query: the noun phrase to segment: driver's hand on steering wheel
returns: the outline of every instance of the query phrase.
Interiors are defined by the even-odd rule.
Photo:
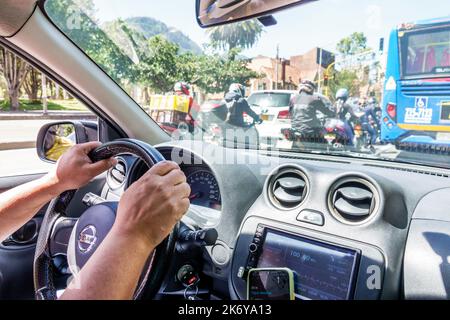
[[[164,240],[170,233],[176,224],[188,210],[190,204],[189,197],[191,191],[190,187],[186,182],[186,177],[177,164],[169,161],[165,161],[156,164],[144,175],[137,181],[130,186],[123,195],[120,201],[117,214],[116,221],[113,227],[115,233],[140,242],[149,248],[154,248]]]
[[[76,190],[90,182],[94,178],[117,164],[117,160],[112,158],[93,163],[88,156],[89,152],[102,145],[100,142],[90,142],[88,143],[76,145],[70,148],[58,161],[55,168],[48,174],[49,178],[56,187],[58,194],[68,190]]]

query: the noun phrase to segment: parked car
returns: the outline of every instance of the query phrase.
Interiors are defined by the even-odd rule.
[[[260,142],[265,143],[271,146],[276,146],[277,142],[286,138],[282,134],[283,129],[291,128],[291,118],[289,110],[289,104],[292,96],[298,92],[291,90],[264,90],[262,91],[254,91],[247,99],[252,109],[260,116],[263,121],[262,125],[257,125],[258,133],[259,131]]]

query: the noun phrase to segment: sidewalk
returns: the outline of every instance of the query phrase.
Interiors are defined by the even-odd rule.
[[[46,115],[41,111],[25,111],[23,112],[0,112],[0,121],[5,120],[95,120],[96,116],[90,112],[80,111],[48,111]]]

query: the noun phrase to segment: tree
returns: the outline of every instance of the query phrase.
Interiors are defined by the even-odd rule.
[[[34,102],[39,100],[38,93],[41,87],[41,85],[40,72],[34,68],[31,67],[31,68],[23,84],[23,87],[30,101]]]
[[[367,38],[364,34],[363,32],[354,32],[354,33],[347,37],[340,40],[337,45],[337,51],[343,55],[344,56],[354,55],[363,52],[367,50]]]
[[[262,76],[248,67],[249,60],[239,59],[235,59],[241,50],[235,49],[229,52],[226,55],[222,56],[214,52],[208,55],[201,56],[198,61],[199,67],[198,74],[199,78],[195,84],[205,93],[215,94],[226,92],[232,83],[236,83],[247,84],[250,79],[258,78]]]
[[[98,21],[92,20],[96,9],[93,0],[77,0],[76,3],[72,0],[62,0],[60,1],[51,1],[46,4],[46,10],[48,14],[59,28],[106,72],[110,76],[117,82],[126,81],[132,76],[128,73],[134,70],[131,66],[134,65],[132,61],[98,26]],[[122,21],[119,20],[115,22],[120,29],[122,26]]]
[[[212,46],[217,49],[230,50],[238,48],[245,49],[250,48],[256,44],[260,37],[263,30],[261,23],[256,19],[250,20],[211,28],[208,32]]]
[[[174,83],[179,80],[177,71],[177,60],[179,51],[179,47],[160,36],[156,36],[149,39],[147,45],[145,52],[141,52],[140,57],[141,55],[140,63],[134,68],[137,68],[139,74],[138,78],[140,83],[151,88],[158,93],[165,93],[172,90]]]
[[[341,71],[334,71],[334,73],[329,81],[329,98],[333,101],[335,98],[337,91],[342,88],[345,88],[349,90],[350,96],[359,96],[360,92],[359,91],[361,84],[358,76],[355,71],[347,70],[343,70]]]
[[[201,69],[201,63],[199,62],[203,60],[203,55],[196,55],[190,52],[186,52],[179,55],[177,59],[177,76],[179,80],[192,84],[197,84],[203,75]]]
[[[367,37],[361,32],[354,32],[349,36],[340,40],[337,45],[337,50],[342,56],[342,60],[340,63],[341,71],[334,71],[334,78],[330,83],[330,89],[333,99],[336,92],[339,88],[347,88],[350,92],[351,95],[358,96],[361,94],[361,88],[368,85],[368,81],[369,69],[363,63],[371,53],[370,49],[367,45]]]
[[[5,48],[0,47],[0,73],[3,73],[6,82],[7,88],[10,104],[10,111],[18,111],[20,104],[19,100],[20,96],[20,90],[23,84],[30,69],[30,66],[23,60]]]

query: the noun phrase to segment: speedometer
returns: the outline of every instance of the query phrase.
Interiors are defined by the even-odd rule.
[[[187,182],[191,188],[191,193],[190,198],[191,204],[214,209],[219,210],[221,209],[221,197],[219,188],[217,180],[211,172],[203,170],[199,170],[191,174],[187,178]]]

